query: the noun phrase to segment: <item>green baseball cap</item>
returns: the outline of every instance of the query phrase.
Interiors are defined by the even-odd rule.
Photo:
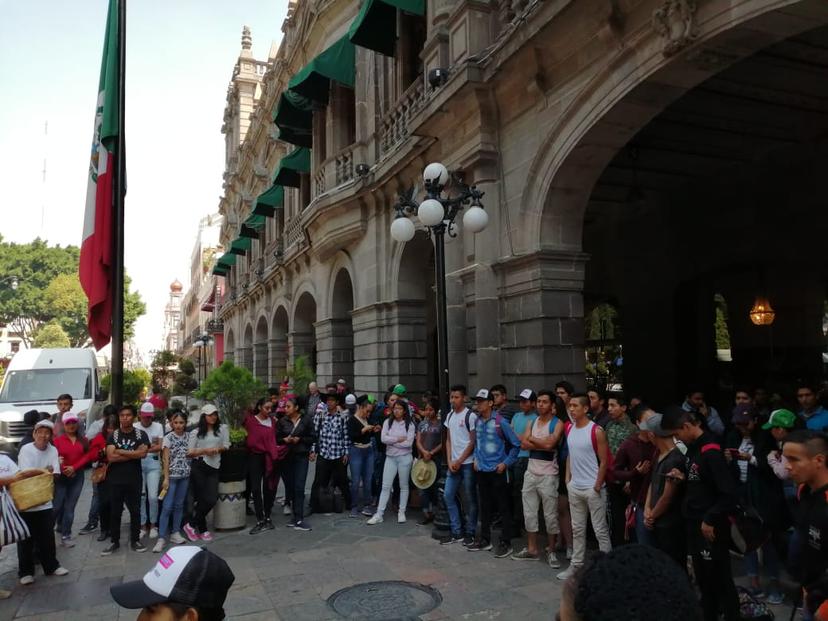
[[[796,415],[788,409],[779,409],[773,411],[770,416],[768,422],[762,425],[762,429],[767,430],[774,428],[780,428],[791,429],[795,426],[796,420]]]
[[[369,394],[368,393],[367,398],[368,403],[374,404],[376,403],[376,399],[374,395],[373,394]]]
[[[403,396],[405,395],[407,391],[405,386],[401,384],[396,384],[393,390],[393,393],[399,395],[399,396]]]

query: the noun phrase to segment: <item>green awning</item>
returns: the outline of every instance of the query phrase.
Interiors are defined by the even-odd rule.
[[[279,139],[289,143],[304,147],[312,147],[313,102],[290,90],[286,90],[281,95],[272,119],[279,129]]]
[[[263,215],[252,214],[241,224],[240,237],[245,237],[253,239],[258,239],[258,234],[261,229],[264,228],[266,221],[266,217]]]
[[[364,0],[359,13],[350,26],[348,36],[352,43],[361,47],[373,50],[387,56],[394,56],[397,38],[396,31],[397,9],[417,15],[425,15],[425,5],[424,0]]]
[[[212,271],[213,276],[214,275],[222,276],[226,276],[229,271],[229,268],[223,267],[219,265],[215,265]]]
[[[252,213],[260,216],[271,217],[274,215],[275,209],[284,207],[284,188],[280,185],[273,185],[266,191],[258,196],[254,202]]]
[[[339,40],[313,59],[291,78],[288,86],[292,91],[317,103],[324,105],[328,102],[330,79],[346,86],[353,88],[355,79],[355,47],[346,34]]]
[[[300,177],[299,173],[310,173],[310,150],[306,148],[298,148],[282,159],[274,179],[274,185],[288,186],[297,188],[300,187]]]
[[[220,257],[217,261],[217,266],[225,267],[229,269],[232,266],[236,263],[236,255],[229,252],[227,252]]]
[[[239,255],[244,255],[247,251],[251,249],[252,245],[252,240],[249,238],[240,236],[231,243],[230,250],[231,253]]]

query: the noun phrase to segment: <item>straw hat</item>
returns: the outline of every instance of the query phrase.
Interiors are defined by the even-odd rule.
[[[432,460],[426,461],[422,459],[418,459],[414,464],[411,471],[411,479],[415,486],[420,489],[427,489],[436,481],[437,472],[436,464]]]

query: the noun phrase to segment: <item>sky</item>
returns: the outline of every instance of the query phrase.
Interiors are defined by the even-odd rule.
[[[221,128],[228,83],[240,51],[243,25],[251,27],[254,57],[265,60],[273,42],[279,43],[288,0],[133,0],[127,4],[126,133],[128,187],[126,200],[125,261],[128,273],[147,306],[147,314],[137,322],[135,341],[146,360],[150,350],[163,348],[163,312],[173,279],[188,284],[189,264],[199,219],[217,210],[224,171],[224,139]],[[34,2],[0,0],[0,232],[5,240],[24,243],[39,237],[53,244],[80,246],[85,204],[89,158],[108,0],[38,0]]]

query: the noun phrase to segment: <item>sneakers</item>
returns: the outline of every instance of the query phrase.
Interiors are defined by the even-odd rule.
[[[453,534],[448,536],[443,537],[439,540],[441,545],[450,545],[455,543],[459,543],[464,541],[462,535],[457,534]]]
[[[485,551],[492,550],[492,545],[489,541],[484,539],[481,539],[475,542],[474,542],[467,546],[466,546],[468,551],[476,552],[477,551]]]
[[[551,550],[552,551],[547,551],[547,562],[549,567],[553,569],[558,569],[561,567],[561,563],[557,558],[555,551]]]
[[[464,547],[468,547],[474,544],[475,542],[474,536],[470,535],[468,535],[463,538],[462,543]]]
[[[69,571],[65,568],[61,566],[60,566],[50,575],[57,576],[63,576],[68,575]]]
[[[96,539],[96,541],[101,542],[105,541],[110,538],[109,537],[109,533],[105,531],[101,531]]]
[[[494,554],[495,558],[504,558],[512,554],[513,550],[512,546],[508,542],[500,540],[495,549]]]
[[[571,564],[567,569],[557,574],[556,578],[563,581],[568,580],[575,572],[577,568]]]
[[[424,513],[423,517],[417,522],[418,525],[423,526],[427,525],[433,522],[434,518],[434,514],[432,513]]]
[[[152,550],[153,553],[159,553],[163,551],[166,543],[164,538],[158,538],[156,543]]]
[[[398,513],[398,517],[397,522],[403,524],[401,523],[406,523],[407,519],[406,520],[406,515],[404,511],[399,511]]]
[[[176,531],[170,537],[170,542],[175,545],[185,544],[188,540],[180,534],[180,533]]]
[[[294,528],[296,525],[296,521],[292,519],[284,525],[288,528]]]
[[[283,515],[288,516],[292,515],[292,508],[290,504],[286,503],[284,506],[283,511]]]
[[[361,513],[362,515],[367,517],[371,517],[374,513],[375,512],[372,506],[366,506],[362,508]]]
[[[265,519],[264,524],[264,529],[269,530],[274,530],[275,527],[271,519],[269,517]]]
[[[118,551],[120,547],[119,543],[112,543],[107,547],[101,551],[101,556],[107,556],[112,554]]]
[[[305,531],[311,531],[312,529],[310,525],[307,522],[303,521],[302,521],[295,523],[294,530]]]
[[[147,548],[146,546],[142,544],[139,539],[139,541],[132,542],[130,547],[133,552],[140,553],[146,552]]]
[[[209,531],[204,531],[200,536],[201,540],[204,541],[208,542],[212,542],[214,539],[212,535]]]
[[[350,518],[358,518],[360,517],[360,513],[357,507],[353,507],[350,512],[349,515]]]
[[[528,552],[528,548],[524,547],[523,549],[516,553],[511,556],[512,560],[523,561],[537,561],[539,557]]]
[[[158,528],[154,526],[149,530],[149,537],[150,539],[154,539],[158,538],[159,534]]]
[[[83,527],[79,530],[79,534],[82,535],[90,534],[95,531],[98,527],[97,523],[89,522]]]
[[[573,557],[574,552],[573,548],[569,547],[566,550],[566,560],[571,560]]]
[[[19,581],[20,584],[26,586],[30,585],[34,583],[34,577],[31,575],[25,575],[27,576],[22,576]]]
[[[254,527],[253,526],[249,532],[250,535],[255,535],[260,533],[265,529],[264,522],[260,520]]]
[[[62,536],[60,541],[60,545],[63,547],[70,548],[75,547],[76,543],[69,537]]]
[[[366,523],[368,525],[375,525],[383,522],[383,515],[379,513],[375,513]]]
[[[193,526],[186,522],[183,527],[184,532],[187,538],[192,542],[196,542],[200,540],[200,535]]]
[[[773,605],[782,605],[785,600],[784,595],[780,592],[776,591],[776,592],[771,591],[768,595],[767,599],[767,603]]]

